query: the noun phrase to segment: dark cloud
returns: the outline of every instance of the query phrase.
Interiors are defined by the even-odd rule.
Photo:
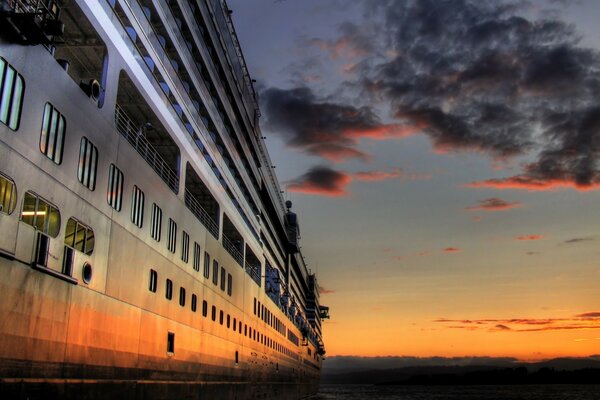
[[[338,39],[318,42],[327,53],[340,55],[343,50],[352,50],[352,56],[359,59],[352,68],[355,80],[345,84],[386,103],[399,123],[396,129],[405,126],[408,132],[425,132],[438,152],[473,151],[486,153],[497,159],[528,155],[532,160],[515,176],[474,182],[468,186],[515,189],[545,190],[563,187],[587,190],[600,188],[600,172],[597,165],[600,152],[600,107],[596,104],[600,91],[600,52],[580,46],[580,37],[571,25],[557,19],[556,14],[539,14],[545,17],[536,20],[525,18],[527,2],[448,0],[388,0],[368,4],[364,25],[378,29],[367,30],[351,24],[343,25]],[[311,153],[333,158],[332,153],[321,148],[322,144],[340,146],[335,150],[356,151],[356,139],[382,126],[372,109],[318,101],[306,87],[287,91],[272,89],[264,94],[269,126],[273,129],[282,131],[293,145],[299,146]],[[335,156],[339,160],[349,156]]]
[[[505,200],[498,198],[489,198],[482,200],[478,201],[478,205],[468,207],[465,209],[471,211],[475,210],[488,211],[503,211],[515,208],[522,207],[522,203],[518,202],[509,202]]]
[[[320,285],[319,286],[319,293],[322,295],[326,294],[330,294],[335,293],[335,290],[326,288]]]
[[[337,171],[324,166],[318,166],[312,168],[300,177],[287,183],[288,190],[307,194],[335,197],[346,196],[346,187],[352,180],[351,176],[343,172]]]
[[[600,318],[600,312],[588,312],[586,313],[578,314],[577,317],[582,318]]]
[[[494,328],[496,330],[511,330],[511,328],[505,325],[501,324],[497,324]]]
[[[415,132],[414,128],[402,126],[395,124],[383,124],[371,107],[355,107],[351,105],[339,104],[318,98],[309,87],[297,87],[289,90],[274,88],[266,89],[261,95],[262,106],[267,116],[265,127],[271,131],[283,136],[289,145],[300,148],[310,154],[320,156],[335,162],[339,162],[349,158],[356,158],[364,160],[369,160],[371,156],[355,148],[360,138],[382,139],[405,136]]]
[[[591,241],[595,239],[592,237],[579,237],[577,238],[573,238],[565,241],[564,243],[567,244],[572,244],[579,243],[587,241]]]

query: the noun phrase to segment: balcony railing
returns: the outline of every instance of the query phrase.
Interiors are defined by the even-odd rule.
[[[136,150],[167,185],[173,192],[178,193],[179,179],[178,174],[174,171],[154,148],[142,133],[140,127],[135,124],[129,116],[117,105],[115,115],[115,121],[117,130]]]
[[[202,206],[192,193],[185,189],[185,203],[188,208],[207,229],[216,239],[218,239],[219,229],[218,225],[213,219],[210,215]]]
[[[243,255],[234,244],[227,236],[223,234],[222,240],[223,244],[223,246],[231,255],[234,259],[240,266],[241,267],[243,267],[244,263]]]
[[[261,270],[260,265],[256,265],[254,266],[247,262],[245,262],[245,265],[246,273],[248,273],[252,279],[256,282],[259,287],[261,286]]]

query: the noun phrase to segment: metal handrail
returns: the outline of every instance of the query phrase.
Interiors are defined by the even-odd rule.
[[[143,134],[140,127],[136,125],[133,121],[123,110],[118,104],[115,113],[115,122],[117,130],[137,151],[147,162],[165,183],[176,193],[178,192],[179,182],[179,175],[173,170],[156,150]]]
[[[53,3],[53,9],[50,9],[46,3],[49,2],[42,0],[9,0],[5,3],[9,8],[11,10],[16,13],[33,14],[40,15],[44,20],[47,16],[53,19],[57,18],[60,9],[57,3]]]
[[[260,288],[261,284],[261,279],[260,266],[253,266],[249,263],[246,260],[245,265],[246,274],[247,272],[253,280],[257,283]]]
[[[243,267],[244,263],[244,258],[241,252],[235,246],[231,240],[224,233],[222,236],[222,243],[224,248],[231,254],[234,259],[239,265]]]
[[[186,188],[184,197],[185,199],[185,203],[188,208],[207,229],[216,239],[218,239],[219,229],[218,225],[191,192]]]

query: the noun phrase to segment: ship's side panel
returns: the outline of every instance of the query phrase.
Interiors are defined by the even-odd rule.
[[[0,124],[0,179],[16,193],[0,209],[0,377],[0,393],[11,398],[103,398],[112,397],[135,398],[299,398],[317,391],[321,358],[317,343],[306,323],[307,296],[311,296],[304,259],[287,253],[279,190],[265,154],[262,168],[256,155],[264,151],[256,139],[254,105],[248,105],[248,87],[223,65],[232,63],[215,30],[223,28],[225,5],[220,2],[107,1],[64,1],[61,16],[72,21],[66,32],[79,30],[88,36],[66,51],[41,45],[26,46],[0,39],[0,57],[23,77],[25,88],[19,127]],[[86,56],[96,63],[93,76],[101,80],[100,99],[91,99],[84,81],[79,85],[56,56],[70,56],[76,73],[84,74]],[[64,119],[61,157],[49,156],[48,109]],[[280,277],[267,284],[267,263]],[[137,121],[124,113],[123,106],[136,113]]]

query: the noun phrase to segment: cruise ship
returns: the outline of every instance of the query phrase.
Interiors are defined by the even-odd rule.
[[[276,179],[260,128],[258,102],[231,18],[232,12],[223,0],[0,0],[0,275],[0,399],[301,399],[317,393],[324,352],[322,321],[329,317],[327,307],[320,304],[318,283],[301,253],[298,218]]]

